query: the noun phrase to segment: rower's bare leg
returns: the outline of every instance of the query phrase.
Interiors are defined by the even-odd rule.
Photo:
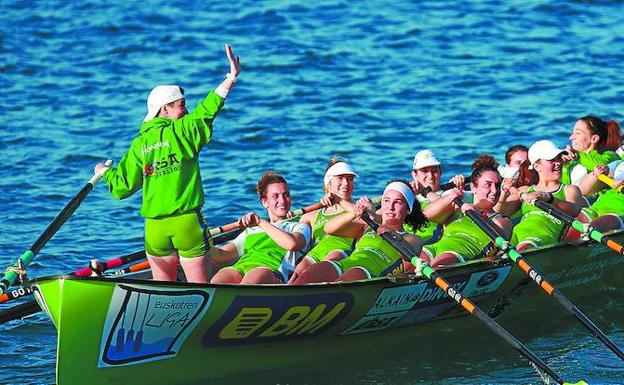
[[[611,230],[619,229],[623,227],[623,222],[617,215],[608,214],[595,218],[590,224],[593,228],[600,232],[603,232]]]
[[[326,261],[322,261],[322,262],[311,265],[308,269],[304,270],[293,283],[295,285],[311,283],[327,282],[331,282],[335,281],[338,277],[338,273],[331,263]]]
[[[516,250],[520,253],[521,253],[526,250],[536,247],[537,246],[533,243],[529,241],[523,241],[525,242],[521,242],[516,246]]]
[[[340,281],[354,281],[368,279],[369,275],[361,268],[359,268],[355,267],[348,270],[340,277],[337,279]]]
[[[332,251],[325,256],[324,260],[327,261],[337,261],[341,260],[345,258],[345,254],[343,252],[339,251]]]
[[[275,274],[271,269],[262,267],[258,267],[251,270],[245,274],[241,282],[243,284],[277,284],[282,282],[278,280]]]
[[[237,284],[242,282],[243,276],[240,272],[232,268],[227,268],[227,267],[218,271],[211,279],[210,283],[218,283]]]
[[[184,273],[186,277],[187,282],[198,283],[208,283],[211,273],[212,265],[210,262],[210,252],[209,252],[202,256],[186,258],[188,257],[180,257],[180,264]]]
[[[301,273],[302,272],[312,265],[314,263],[308,257],[304,257],[297,265],[295,269],[295,270],[287,283],[289,284],[293,284],[297,279]]]
[[[443,265],[445,266],[449,266],[454,265],[461,262],[457,257],[457,256],[451,253],[445,252],[438,254],[430,263],[431,268],[436,269]]]
[[[154,256],[147,254],[147,258],[149,262],[152,272],[152,276],[154,280],[163,281],[170,281],[174,282],[177,281],[177,269],[178,257],[177,255],[161,256]]]

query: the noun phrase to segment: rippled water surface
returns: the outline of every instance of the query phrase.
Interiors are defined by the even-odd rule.
[[[93,165],[109,156],[119,160],[138,131],[149,90],[158,83],[180,83],[187,90],[187,104],[193,105],[220,82],[228,69],[222,45],[230,42],[243,63],[243,73],[215,124],[214,138],[200,156],[206,197],[205,214],[212,225],[226,224],[249,210],[261,210],[253,192],[256,179],[268,168],[282,172],[290,182],[296,208],[316,201],[322,193],[322,176],[327,158],[339,153],[351,160],[359,175],[355,194],[378,195],[387,179],[408,177],[414,152],[426,147],[435,151],[444,163],[444,174],[467,173],[472,159],[480,153],[490,153],[501,159],[508,145],[549,138],[564,146],[575,118],[591,113],[621,121],[624,6],[620,2],[600,1],[413,1],[409,2],[287,1],[70,1],[66,2],[3,0],[0,5],[0,83],[3,98],[0,123],[0,210],[0,262],[6,267],[33,243],[50,221],[91,176]],[[103,260],[142,248],[143,223],[138,213],[140,197],[115,202],[100,185],[35,259],[29,270],[31,276],[66,272],[82,266],[92,256]],[[339,384],[542,384],[535,372],[512,352],[473,360],[470,350],[450,357],[448,370],[431,371],[406,349],[406,356],[362,372],[329,376],[324,382]],[[54,383],[55,334],[51,323],[40,314],[33,318],[0,326],[0,383]],[[621,384],[621,364],[581,330],[574,329],[527,342],[559,371],[600,384]],[[624,341],[622,330],[610,328],[615,340]]]

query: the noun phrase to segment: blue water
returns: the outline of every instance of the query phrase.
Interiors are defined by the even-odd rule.
[[[222,44],[230,43],[241,58],[243,73],[215,124],[214,139],[202,152],[201,165],[206,196],[205,213],[211,225],[225,224],[250,210],[262,211],[254,194],[255,181],[269,167],[283,173],[291,184],[295,208],[315,202],[322,193],[322,176],[327,158],[336,153],[348,157],[358,172],[356,194],[379,195],[386,180],[408,176],[415,151],[432,148],[444,162],[443,174],[466,173],[474,156],[486,152],[501,158],[508,145],[548,138],[564,146],[575,119],[589,113],[621,121],[624,5],[614,1],[413,1],[409,2],[289,1],[46,1],[3,0],[0,4],[0,157],[0,265],[7,266],[28,249],[59,210],[90,178],[94,164],[108,157],[120,158],[135,135],[145,111],[145,100],[150,88],[159,83],[179,83],[185,87],[189,106],[198,103],[205,93],[217,85],[228,70]],[[143,223],[138,213],[140,196],[118,202],[100,184],[33,262],[29,270],[31,277],[75,270],[93,257],[103,260],[142,248]],[[469,353],[448,358],[455,370],[421,377],[417,358],[337,378],[333,383],[382,384],[542,384],[533,370],[515,356],[471,361]],[[27,320],[0,326],[0,383],[54,383],[55,334],[52,324],[40,314]],[[621,363],[585,332],[576,329],[526,342],[560,372],[601,384],[622,384]],[[623,341],[624,332],[611,328],[615,340]]]

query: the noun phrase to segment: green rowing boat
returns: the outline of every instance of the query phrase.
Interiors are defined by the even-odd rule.
[[[438,342],[452,344],[452,331],[465,326],[478,327],[464,317],[466,313],[432,283],[420,277],[403,276],[346,283],[316,284],[301,286],[271,285],[208,285],[151,281],[141,279],[60,275],[33,280],[36,299],[52,320],[58,332],[57,363],[57,384],[89,383],[100,384],[139,382],[152,384],[190,383],[260,371],[350,357],[350,361],[367,354],[374,344],[376,349],[400,340],[408,333],[428,334],[442,329],[448,337]],[[581,308],[597,319],[607,310],[617,312],[610,320],[616,327],[624,328],[624,311],[620,299],[623,288],[624,259],[599,243],[583,241],[569,245],[560,244],[524,253],[525,258]],[[552,304],[536,285],[529,284],[527,276],[508,260],[496,262],[476,261],[438,271],[451,283],[505,326],[537,324]],[[624,231],[611,233],[612,238],[621,243],[624,239]]]

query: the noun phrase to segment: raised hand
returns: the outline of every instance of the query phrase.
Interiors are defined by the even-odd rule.
[[[229,44],[225,44],[226,55],[229,61],[230,66],[230,70],[229,72],[233,77],[237,77],[240,72],[241,67],[240,64],[240,58],[237,56],[235,56],[231,47]]]

